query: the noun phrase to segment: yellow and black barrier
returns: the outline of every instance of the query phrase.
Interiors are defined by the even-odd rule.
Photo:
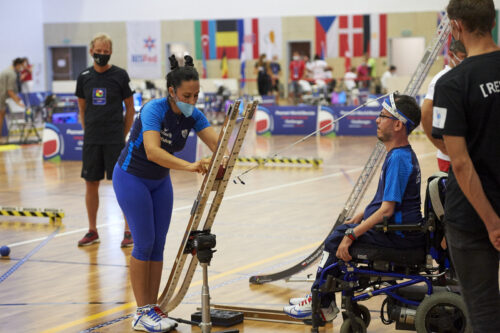
[[[323,163],[323,159],[319,158],[299,158],[277,157],[272,158],[254,157],[238,157],[237,161],[241,163],[255,163],[264,165],[268,163],[276,164],[297,165],[303,166],[308,165],[315,167],[319,167]]]
[[[14,207],[0,206],[0,215],[6,216],[29,217],[48,217],[51,224],[59,225],[62,223],[62,219],[65,215],[63,209],[38,208]]]

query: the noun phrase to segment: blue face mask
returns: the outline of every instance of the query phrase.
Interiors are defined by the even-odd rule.
[[[190,104],[179,101],[177,101],[176,104],[178,108],[179,108],[182,114],[186,117],[190,117],[192,114],[195,107],[195,106]]]
[[[181,112],[185,117],[189,117],[191,116],[193,112],[195,107],[194,105],[179,101],[177,97],[174,95],[175,96],[174,99],[176,102],[177,107],[178,107]]]

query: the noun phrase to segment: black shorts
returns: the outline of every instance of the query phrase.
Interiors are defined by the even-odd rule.
[[[124,143],[116,144],[85,144],[84,142],[82,154],[82,161],[83,161],[81,177],[88,181],[99,181],[103,179],[105,173],[108,180],[112,179],[113,170],[116,163],[124,146]]]

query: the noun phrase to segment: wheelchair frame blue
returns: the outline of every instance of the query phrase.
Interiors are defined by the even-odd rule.
[[[353,276],[355,273],[366,274],[372,276],[384,276],[405,279],[411,279],[410,281],[406,281],[392,286],[385,287],[381,289],[375,290],[369,293],[364,293],[360,295],[352,297],[351,300],[355,302],[364,300],[381,294],[385,294],[406,304],[417,306],[421,303],[405,299],[405,298],[391,292],[393,290],[423,282],[427,283],[427,295],[431,295],[433,291],[432,284],[427,277],[416,275],[406,275],[397,273],[373,271],[369,270],[359,269],[354,265],[346,262],[345,265],[341,265],[341,262],[339,261],[323,269],[320,278],[320,285],[324,284],[326,280],[324,277],[328,271],[338,266],[342,272],[346,272],[343,281],[350,282],[359,280]],[[347,296],[345,290],[342,291],[342,296]],[[352,270],[345,268],[349,266]]]
[[[418,308],[424,298],[433,294],[438,286],[447,288],[451,285],[444,275],[448,272],[453,278],[453,272],[447,250],[441,248],[440,243],[444,233],[442,222],[442,216],[437,216],[433,209],[428,186],[425,200],[424,223],[411,225],[389,225],[386,219],[374,228],[380,231],[386,232],[405,231],[422,231],[426,234],[425,257],[423,262],[408,264],[393,262],[389,259],[367,259],[355,258],[350,262],[338,261],[322,269],[319,279],[318,287],[312,290],[313,294],[312,307],[313,311],[312,320],[312,332],[318,332],[318,326],[325,325],[319,315],[319,298],[322,293],[341,291],[343,313],[344,319],[349,318],[352,332],[357,332],[360,328],[355,318],[360,312],[357,302],[381,295],[385,295],[394,300],[409,306]],[[396,293],[396,290],[421,283],[425,283],[426,291],[418,294],[418,298],[412,297],[411,293],[402,291],[403,295],[413,299],[408,299]],[[389,320],[385,320],[383,313],[386,301],[382,304],[381,315],[383,324],[396,323],[396,329],[409,329],[413,325],[397,321],[389,316]],[[429,178],[428,185],[432,179],[439,178],[439,190],[443,192],[441,199],[443,202],[446,176],[438,173]],[[388,264],[384,270],[379,270],[359,268],[358,264],[367,265],[372,269],[378,263]],[[328,275],[336,284],[333,291],[328,283]],[[401,268],[407,270],[407,274],[391,271],[390,266],[393,270]],[[329,273],[336,269],[341,272],[334,277]],[[428,264],[431,257],[437,262],[437,266]],[[381,284],[389,281],[395,283],[385,287]],[[360,294],[354,297],[354,292],[365,290]],[[392,303],[394,307],[402,311],[398,304]],[[374,286],[378,289],[368,291],[366,289]],[[362,281],[362,277],[369,277],[367,281]],[[399,283],[394,280],[409,280]],[[417,275],[421,273],[426,273],[426,275]],[[387,310],[389,314],[389,304]],[[385,277],[390,279],[381,279]]]

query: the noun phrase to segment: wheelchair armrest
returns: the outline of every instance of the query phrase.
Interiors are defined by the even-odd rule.
[[[405,231],[425,231],[426,229],[424,224],[418,223],[420,224],[390,224],[386,225],[380,224],[375,225],[375,230],[378,231],[388,232]]]
[[[388,222],[388,218],[384,216],[383,222],[376,225],[375,225],[374,229],[377,231],[382,231],[385,233],[389,232],[406,231],[419,231],[424,232],[428,229],[426,228],[428,227],[426,223],[408,224],[389,224]]]

